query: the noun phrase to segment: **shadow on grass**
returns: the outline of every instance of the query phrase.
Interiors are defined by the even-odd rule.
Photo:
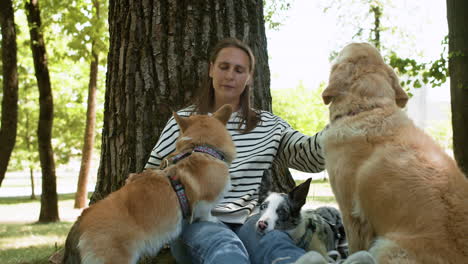
[[[38,195],[35,199],[31,199],[30,196],[25,196],[5,197],[0,197],[0,204],[7,205],[18,204],[31,203],[40,202],[40,195]],[[59,194],[58,196],[58,200],[60,201],[69,200],[73,200],[75,197],[75,193],[68,193],[66,194]],[[90,198],[93,192],[88,192],[88,198]]]
[[[69,222],[59,222],[55,223],[43,223],[21,224],[2,224],[0,228],[0,245],[5,239],[18,238],[29,236],[35,237],[40,236],[46,236],[57,237],[66,235],[71,227],[73,223]]]
[[[3,249],[0,252],[0,259],[2,260],[2,264],[44,264],[48,263],[48,258],[61,247],[64,245],[43,245],[37,246],[33,246],[18,248]]]

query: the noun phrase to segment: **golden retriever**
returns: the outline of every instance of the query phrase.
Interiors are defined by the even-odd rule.
[[[230,135],[225,126],[233,110],[230,105],[225,105],[211,116],[203,115],[195,115],[188,117],[183,117],[173,114],[180,128],[180,136],[176,143],[176,152],[170,157],[182,157],[176,161],[172,159],[164,170],[149,169],[137,174],[131,174],[123,187],[83,211],[77,222],[73,226],[66,240],[64,259],[63,263],[89,263],[98,264],[136,263],[142,254],[150,254],[155,255],[163,245],[176,238],[182,230],[183,208],[187,206],[191,209],[187,214],[187,220],[198,219],[212,221],[216,221],[210,212],[230,185],[229,166],[236,154],[235,148]],[[186,191],[182,197],[177,195],[180,191],[180,183]],[[223,159],[216,158],[212,151],[216,151]],[[182,198],[186,202],[179,202]]]
[[[455,162],[438,144],[420,129],[415,126],[402,109],[406,104],[408,97],[400,85],[396,74],[383,60],[377,49],[366,43],[353,43],[346,46],[339,54],[331,70],[329,84],[322,95],[325,104],[330,104],[330,124],[323,139],[326,165],[332,187],[341,211],[351,253],[361,250],[369,250],[379,264],[390,263],[468,263],[468,181]]]

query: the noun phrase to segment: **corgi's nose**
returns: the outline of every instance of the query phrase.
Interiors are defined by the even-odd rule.
[[[268,223],[264,221],[259,221],[257,225],[258,225],[258,229],[261,231],[263,231],[268,227]]]

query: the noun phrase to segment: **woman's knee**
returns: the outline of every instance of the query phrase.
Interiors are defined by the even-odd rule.
[[[244,261],[248,261],[248,254],[242,242],[236,234],[227,226],[221,223],[201,222],[197,222],[186,227],[183,231],[181,239],[187,251],[194,263],[202,262],[203,263],[215,263],[224,260],[234,261],[239,259],[239,263],[244,263]]]
[[[221,223],[216,223],[205,221],[199,221],[201,222],[196,222],[185,226],[182,232],[181,238],[183,242],[187,244],[191,244],[204,243],[204,241],[211,239],[218,234],[223,233],[224,235],[231,236],[231,232],[234,236],[235,235],[227,226]]]

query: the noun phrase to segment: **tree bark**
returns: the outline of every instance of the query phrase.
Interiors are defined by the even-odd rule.
[[[218,40],[227,37],[237,37],[251,46],[257,60],[253,93],[254,107],[271,111],[270,78],[263,13],[263,1],[259,0],[214,1],[210,0],[191,1],[171,0],[160,1],[142,0],[117,0],[110,2],[109,15],[110,45],[106,86],[104,122],[102,137],[102,149],[95,192],[92,197],[92,202],[101,199],[122,185],[130,172],[138,172],[143,169],[148,157],[172,111],[187,105],[200,85],[208,68],[208,59],[209,53]]]
[[[449,69],[451,97],[452,122],[453,128],[453,141],[454,155],[457,162],[462,171],[468,176],[468,86],[468,16],[465,14],[468,9],[468,1],[464,0],[447,0],[447,15],[449,34]]]
[[[15,31],[14,12],[11,0],[2,0],[0,3],[0,21],[2,40],[1,46],[2,50],[3,78],[3,95],[1,116],[0,139],[0,187],[5,176],[10,158],[16,141],[18,116],[18,81],[17,58],[16,29]]]
[[[39,90],[39,104],[40,110],[38,128],[37,132],[38,136],[38,143],[42,177],[42,185],[41,206],[39,222],[52,222],[59,221],[58,202],[56,187],[56,179],[54,155],[51,142],[51,138],[53,122],[53,99],[49,72],[47,62],[47,54],[43,36],[41,30],[41,22],[39,5],[38,0],[30,0],[26,5],[26,10],[31,39],[31,48],[34,62],[35,74]]]

